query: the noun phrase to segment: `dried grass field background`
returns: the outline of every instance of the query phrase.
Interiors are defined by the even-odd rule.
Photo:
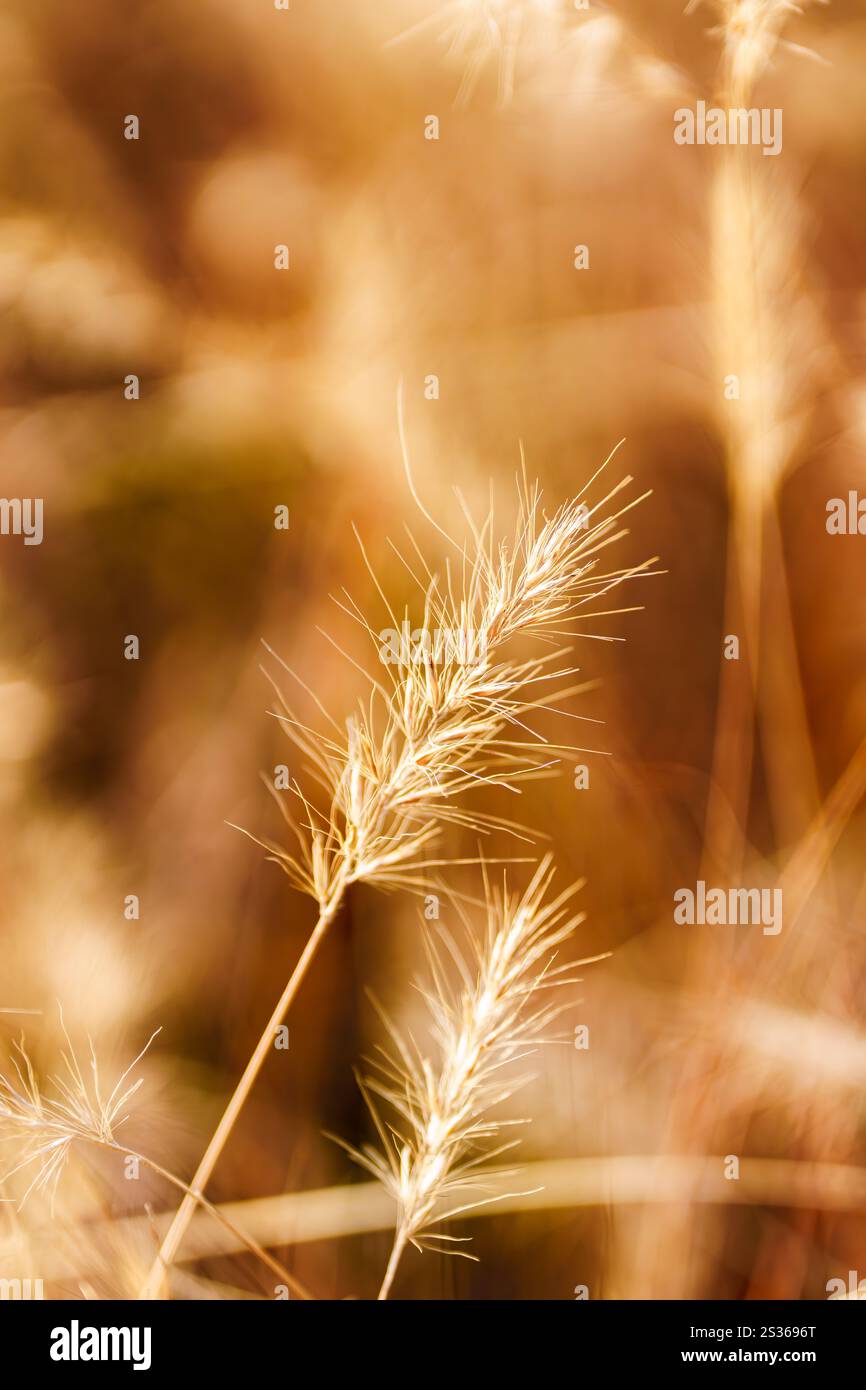
[[[817,1298],[866,1267],[866,596],[863,536],[828,533],[828,501],[866,493],[866,10],[853,0],[560,3],[556,0],[290,0],[150,0],[137,6],[7,0],[0,11],[3,200],[0,212],[0,450],[3,498],[43,498],[42,544],[0,534],[0,1281],[43,1280],[46,1298],[321,1299]],[[675,143],[674,112],[700,101],[784,112],[782,151]],[[697,883],[782,892],[783,929],[677,922],[674,894]],[[381,662],[380,632],[465,627],[483,636],[483,661]]]

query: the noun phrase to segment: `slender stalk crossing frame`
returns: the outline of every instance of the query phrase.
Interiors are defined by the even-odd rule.
[[[321,911],[315,927],[293,972],[281,995],[214,1132],[184,1197],[161,1244],[159,1252],[139,1296],[142,1301],[160,1298],[167,1272],[177,1255],[198,1203],[204,1200],[204,1191],[231,1132],[271,1048],[275,1030],[283,1021],[314,957],[321,941],[342,900],[342,896]]]

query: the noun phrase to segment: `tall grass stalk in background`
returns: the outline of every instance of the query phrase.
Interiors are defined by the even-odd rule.
[[[428,941],[430,983],[419,987],[430,1011],[439,1057],[433,1062],[413,1039],[405,1037],[385,1018],[394,1051],[380,1050],[372,1072],[359,1082],[377,1128],[381,1146],[347,1151],[382,1183],[398,1203],[398,1218],[392,1251],[378,1297],[387,1298],[406,1245],[477,1258],[452,1248],[460,1239],[432,1228],[451,1217],[514,1194],[489,1193],[490,1162],[518,1141],[498,1142],[506,1128],[522,1121],[498,1119],[495,1112],[527,1079],[512,1075],[512,1065],[525,1058],[564,1005],[537,1003],[540,992],[566,983],[571,964],[553,966],[556,951],[584,918],[569,912],[568,905],[579,883],[546,901],[553,873],[551,855],[542,859],[527,890],[521,895],[491,887],[485,873],[487,924],[482,940],[471,938],[469,959],[443,931],[443,949]],[[393,1125],[380,1115],[376,1096],[399,1117]]]
[[[729,504],[723,632],[739,636],[739,660],[721,660],[709,792],[706,806],[701,875],[736,885],[757,868],[750,838],[754,772],[759,747],[764,761],[775,843],[767,859],[785,855],[817,824],[817,838],[824,840],[812,745],[805,712],[778,511],[780,491],[814,403],[816,358],[824,346],[820,314],[806,278],[803,206],[784,157],[766,159],[758,145],[731,144],[705,151],[711,168],[709,193],[711,334],[714,363],[714,403],[724,448]],[[723,45],[715,101],[724,109],[746,109],[761,105],[759,82],[782,49],[805,52],[784,39],[785,26],[801,9],[785,0],[711,0],[717,23],[710,33]],[[731,1056],[723,1039],[737,1032],[737,1016],[724,1011],[718,1038],[696,1044],[691,1057],[699,1082],[676,1088],[662,1142],[669,1153],[687,1146],[711,1148],[717,1139],[718,1109],[708,1098],[702,1078],[724,1074]],[[694,951],[690,987],[707,999],[736,998],[738,982],[732,949]],[[678,1212],[646,1220],[646,1248],[689,1249],[693,1243],[692,1210],[686,1201]],[[680,1297],[696,1275],[679,1258],[666,1258],[663,1276],[667,1297]],[[757,993],[775,966],[763,957],[749,985]],[[739,397],[728,400],[722,390],[733,376],[739,380]],[[794,900],[784,876],[786,924]],[[825,863],[829,852],[821,847],[817,856]],[[795,971],[790,952],[784,968]]]
[[[176,1213],[141,1295],[156,1298],[194,1212],[196,1194],[204,1189],[319,945],[352,883],[365,882],[382,888],[420,890],[430,869],[443,862],[426,856],[441,827],[450,824],[485,833],[499,828],[520,834],[512,822],[463,808],[463,795],[483,785],[518,792],[520,782],[546,773],[568,746],[552,743],[526,725],[527,717],[584,688],[559,684],[576,673],[559,638],[582,635],[569,622],[608,615],[584,607],[624,580],[646,572],[655,560],[630,568],[601,571],[600,554],[627,534],[619,520],[642,496],[611,512],[610,503],[632,480],[626,477],[593,505],[580,501],[604,465],[578,495],[545,517],[539,485],[519,482],[517,519],[510,539],[495,539],[493,509],[479,528],[466,513],[471,539],[463,545],[441,532],[458,558],[447,563],[443,579],[430,570],[414,540],[411,560],[399,555],[423,597],[422,628],[471,634],[477,659],[468,662],[449,645],[438,664],[427,654],[405,664],[381,666],[382,677],[364,671],[371,693],[342,727],[302,682],[328,725],[325,734],[309,728],[281,696],[279,717],[287,734],[305,758],[320,795],[318,806],[296,780],[291,787],[301,810],[300,821],[285,813],[296,845],[291,849],[267,846],[295,887],[315,900],[319,916],[306,946],[269,1019],[195,1173],[189,1194]],[[514,640],[533,638],[552,648],[541,658],[512,659],[505,650]],[[380,638],[347,593],[344,608],[379,650]],[[370,573],[396,632],[402,627],[371,569]]]
[[[815,355],[823,337],[818,312],[805,284],[801,213],[796,190],[790,186],[776,160],[767,160],[756,146],[729,145],[719,150],[711,188],[713,335],[718,389],[731,374],[740,378],[740,399],[720,401],[720,420],[725,441],[731,509],[724,632],[741,634],[741,662],[722,662],[717,730],[706,829],[707,850],[722,871],[736,876],[742,864],[756,732],[756,712],[762,697],[761,630],[769,618],[761,603],[769,564],[780,608],[772,615],[776,664],[784,667],[765,694],[769,717],[761,721],[762,743],[770,772],[778,828],[789,838],[803,832],[819,806],[812,751],[803,709],[777,513],[778,492],[813,397]],[[782,39],[783,26],[802,8],[783,0],[714,0],[719,23],[711,32],[722,41],[719,102],[725,108],[749,108],[755,100],[755,86],[780,46],[801,54],[807,51]],[[799,769],[795,780],[785,773],[785,766]]]

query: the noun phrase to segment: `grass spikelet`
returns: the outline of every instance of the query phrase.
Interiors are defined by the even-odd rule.
[[[351,883],[363,881],[385,887],[419,888],[424,880],[426,848],[443,821],[484,832],[502,823],[464,808],[462,797],[485,784],[515,792],[520,782],[541,774],[558,762],[565,745],[554,745],[526,725],[526,717],[576,692],[554,685],[577,674],[559,638],[585,635],[567,624],[588,616],[583,609],[619,583],[646,570],[654,561],[629,569],[603,570],[598,564],[606,548],[627,534],[619,521],[643,496],[611,511],[609,504],[632,480],[626,477],[591,508],[578,497],[561,505],[549,518],[541,512],[541,488],[521,482],[516,524],[511,538],[494,541],[492,513],[473,533],[470,546],[457,546],[459,562],[448,566],[444,580],[432,573],[416,545],[412,560],[403,560],[421,592],[422,612],[416,631],[453,635],[436,653],[423,644],[407,660],[381,665],[382,679],[366,673],[372,690],[342,731],[328,714],[329,734],[310,730],[280,694],[277,715],[291,740],[306,758],[314,779],[327,795],[321,812],[296,781],[292,789],[306,812],[302,825],[290,821],[298,850],[269,847],[295,887],[315,898],[322,913],[330,913]],[[517,639],[536,639],[551,648],[543,657],[519,660],[505,651]],[[338,605],[364,628],[376,649],[381,639],[347,593]],[[402,623],[383,597],[395,634]]]
[[[447,50],[447,59],[463,69],[455,103],[457,107],[468,105],[487,68],[496,67],[498,106],[507,107],[514,97],[518,58],[522,50],[549,57],[561,51],[577,18],[569,0],[448,0],[429,15],[397,36],[390,43],[398,43],[422,31],[434,28]]]
[[[802,0],[801,5],[789,0],[711,0],[712,7],[718,15],[719,23],[709,31],[712,36],[721,40],[723,47],[723,66],[731,96],[737,98],[745,95],[771,62],[777,47],[813,58],[819,57],[810,50],[782,38],[782,31],[793,16],[802,14],[809,3],[827,4],[830,0]],[[687,14],[698,8],[702,0],[691,0],[686,9]]]
[[[0,1073],[0,1139],[19,1146],[13,1166],[3,1176],[6,1181],[20,1171],[36,1170],[20,1201],[21,1206],[34,1191],[45,1190],[53,1197],[73,1145],[78,1141],[117,1148],[116,1133],[126,1120],[126,1107],[142,1085],[142,1078],[131,1080],[131,1074],[157,1035],[158,1029],[122,1074],[108,1095],[103,1096],[97,1058],[91,1042],[86,1070],[82,1067],[65,1027],[61,1013],[61,1025],[67,1045],[61,1054],[62,1069],[49,1080],[50,1091],[44,1093],[22,1038],[14,1047],[12,1063],[14,1080]]]
[[[125,1158],[133,1157],[205,1210],[264,1263],[303,1300],[311,1296],[280,1263],[205,1198],[152,1158],[118,1142],[117,1133],[127,1119],[127,1106],[143,1084],[143,1078],[133,1079],[133,1073],[161,1029],[156,1030],[106,1095],[101,1084],[99,1065],[92,1042],[88,1041],[89,1062],[81,1064],[65,1026],[61,1009],[60,1020],[66,1046],[61,1053],[62,1068],[42,1087],[22,1037],[13,1047],[12,1078],[0,1072],[0,1142],[12,1145],[14,1153],[11,1165],[0,1177],[3,1184],[22,1172],[31,1178],[17,1204],[20,1211],[34,1192],[47,1192],[53,1209],[56,1191],[74,1145],[82,1143],[113,1151]]]
[[[455,1215],[506,1196],[490,1191],[491,1161],[516,1143],[501,1138],[506,1128],[521,1121],[502,1121],[493,1112],[527,1080],[509,1070],[526,1056],[565,1005],[538,1002],[539,992],[565,983],[572,964],[553,966],[557,950],[584,918],[570,911],[570,901],[579,884],[574,884],[554,898],[548,894],[554,871],[549,855],[542,860],[523,895],[490,886],[485,874],[487,923],[482,939],[472,939],[467,956],[445,935],[444,950],[429,946],[430,982],[419,987],[429,1009],[438,1056],[435,1060],[385,1018],[393,1050],[383,1050],[360,1084],[376,1125],[381,1146],[347,1151],[395,1197],[399,1212],[394,1244],[378,1298],[386,1299],[406,1244],[474,1257],[452,1248],[458,1239],[433,1228]],[[398,1118],[388,1123],[379,1112],[379,1100]]]

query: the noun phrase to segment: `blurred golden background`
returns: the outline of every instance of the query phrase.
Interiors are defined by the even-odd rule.
[[[744,226],[718,150],[675,145],[673,111],[720,89],[719,7],[668,0],[607,4],[309,0],[146,0],[131,8],[100,0],[7,0],[0,12],[3,200],[0,218],[0,449],[4,496],[44,498],[44,543],[0,536],[1,1006],[40,1013],[0,1015],[0,1052],[24,1029],[35,1062],[50,1073],[60,1040],[58,1018],[116,1074],[159,1026],[129,1124],[129,1141],[188,1179],[316,917],[247,836],[279,836],[281,822],[259,777],[290,757],[260,665],[280,677],[264,639],[341,719],[363,685],[318,629],[358,655],[360,639],[328,597],[346,587],[376,623],[382,608],[351,533],[354,522],[396,603],[413,602],[405,573],[385,543],[408,523],[435,555],[438,544],[407,489],[396,426],[400,378],[415,486],[437,521],[460,524],[454,485],[483,510],[490,483],[507,514],[522,447],[551,507],[576,493],[622,437],[615,467],[653,495],[632,513],[618,564],[660,555],[664,572],[621,599],[645,610],[603,622],[575,659],[596,687],[573,707],[589,717],[590,789],[575,791],[571,766],[527,792],[520,817],[548,833],[563,882],[585,875],[577,954],[613,953],[586,970],[569,1021],[590,1026],[590,1049],[546,1047],[517,1109],[533,1115],[520,1156],[557,1165],[544,1198],[463,1223],[479,1265],[430,1253],[405,1259],[396,1296],[477,1298],[670,1298],[824,1297],[827,1279],[866,1269],[865,1101],[866,604],[861,538],[826,533],[826,501],[866,486],[866,87],[866,14],[855,0],[809,5],[786,28],[759,58],[754,103],[785,111],[781,157],[748,159],[749,215]],[[290,1016],[290,1049],[269,1061],[207,1190],[217,1204],[271,1198],[257,1235],[317,1297],[370,1296],[391,1246],[387,1220],[349,1191],[365,1180],[323,1130],[360,1143],[370,1128],[352,1069],[381,1037],[366,987],[411,1021],[410,975],[424,963],[415,901],[353,889]],[[0,1214],[0,1273],[45,1274],[47,1297],[132,1297],[158,1245],[147,1211],[172,1210],[177,1194],[151,1175],[126,1183],[111,1155],[80,1154],[60,1184],[53,1219],[42,1196]],[[676,926],[671,894],[698,879],[736,880],[785,889],[783,932]],[[272,1297],[273,1276],[245,1251],[192,1255],[180,1263],[175,1297]],[[323,1188],[319,1225],[292,1239],[295,1196]],[[743,373],[743,401],[725,399],[723,380]],[[728,633],[741,635],[743,660],[723,660]],[[739,1181],[720,1178],[727,1154],[740,1155]],[[455,835],[448,850],[472,854],[472,837]]]

